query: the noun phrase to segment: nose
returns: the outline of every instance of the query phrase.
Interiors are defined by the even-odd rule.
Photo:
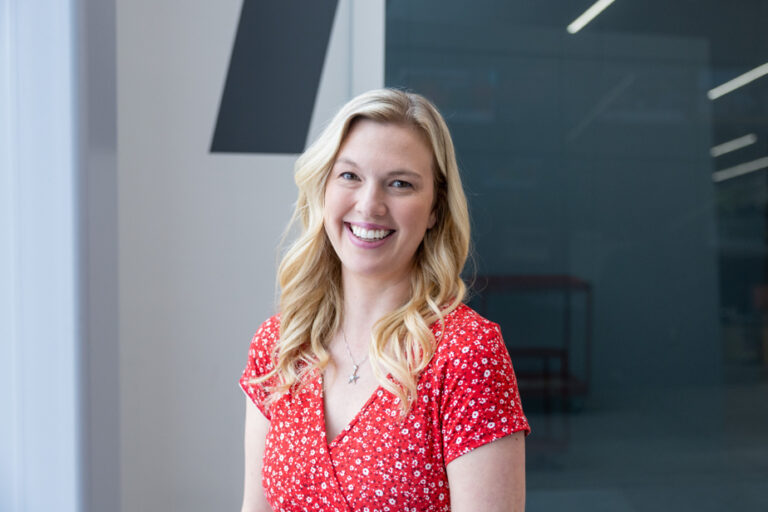
[[[369,218],[382,217],[387,213],[387,209],[385,193],[377,183],[369,182],[359,189],[356,204],[356,210],[362,215]]]

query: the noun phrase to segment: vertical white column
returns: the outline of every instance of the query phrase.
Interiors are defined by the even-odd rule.
[[[13,103],[11,99],[10,46],[14,27],[10,20],[11,7],[9,0],[0,0],[0,412],[0,487],[0,510],[18,511],[20,498],[17,471],[19,465],[17,445],[18,434],[15,362],[16,358],[15,345],[15,289],[14,268],[16,264],[14,251],[15,229],[15,204],[13,191],[15,187],[13,169],[10,114]]]
[[[77,152],[73,91],[73,33],[72,1],[29,2],[24,0],[3,0],[2,5],[2,82],[0,93],[3,126],[0,130],[0,179],[2,183],[2,220],[0,224],[0,290],[0,321],[2,336],[0,405],[4,407],[0,433],[3,479],[0,509],[26,511],[80,511],[79,403],[77,309],[75,160]]]

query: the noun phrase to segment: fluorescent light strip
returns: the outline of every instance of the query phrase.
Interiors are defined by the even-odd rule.
[[[567,27],[567,31],[572,34],[575,34],[591,21],[616,0],[599,0],[589,8],[581,15],[570,24]]]
[[[710,153],[712,157],[717,157],[723,154],[743,148],[757,142],[757,136],[752,133],[715,146],[710,149]]]
[[[708,91],[707,95],[710,100],[714,100],[767,74],[768,74],[768,63],[765,63],[727,82]]]
[[[763,157],[756,160],[744,163],[725,169],[713,173],[713,182],[719,182],[766,168],[768,168],[768,157]]]

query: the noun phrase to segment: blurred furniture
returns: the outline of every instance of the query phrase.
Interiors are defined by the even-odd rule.
[[[520,391],[523,396],[539,396],[543,398],[545,411],[550,412],[552,398],[561,398],[560,403],[565,407],[572,405],[572,398],[585,396],[589,390],[591,363],[592,323],[592,287],[589,282],[569,275],[485,275],[477,278],[475,287],[479,295],[479,312],[484,315],[488,312],[489,301],[497,294],[554,292],[561,293],[564,298],[562,316],[563,330],[559,343],[544,347],[540,346],[520,346],[507,342],[507,347],[516,366],[516,374]],[[573,295],[578,293],[584,295],[585,303],[584,333],[580,340],[583,344],[584,364],[580,372],[574,372],[571,364],[573,348],[572,323]],[[529,369],[528,365],[520,364],[524,360],[535,360],[534,370]]]

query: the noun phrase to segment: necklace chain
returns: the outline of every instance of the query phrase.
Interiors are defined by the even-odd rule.
[[[351,349],[346,337],[343,327],[341,329],[344,343],[348,356],[351,361],[353,366],[353,370],[348,379],[348,384],[356,384],[357,380],[360,378],[357,374],[358,370],[363,363],[367,360],[369,353],[358,363],[356,363],[352,354]]]

